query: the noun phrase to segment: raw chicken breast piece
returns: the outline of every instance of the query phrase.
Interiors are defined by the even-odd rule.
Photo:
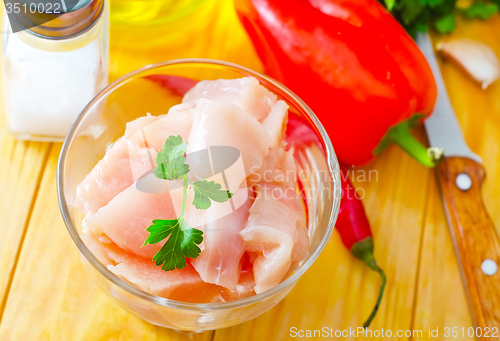
[[[184,268],[171,271],[163,271],[160,267],[156,267],[153,261],[142,259],[138,257],[131,257],[125,259],[116,266],[108,266],[109,270],[118,276],[139,288],[154,295],[185,302],[202,303],[213,303],[223,301],[222,294],[222,288],[213,284],[205,283],[193,267],[189,264]]]
[[[149,113],[146,114],[148,115],[140,117],[132,121],[127,122],[126,124],[126,128],[124,136],[128,139],[131,140],[134,135],[138,132],[144,127],[164,117],[166,117],[166,113],[165,115],[154,116]],[[145,145],[142,140],[138,140],[138,144],[143,146],[144,147]]]
[[[251,185],[259,183],[273,183],[291,188],[295,188],[298,174],[294,156],[294,147],[286,151],[286,143],[282,142],[278,147],[269,149],[269,155],[264,159],[264,163],[260,170],[248,178],[248,183]]]
[[[258,80],[252,77],[244,77],[246,78],[234,79],[204,80],[197,83],[198,84],[187,92],[183,99],[183,103],[196,103],[201,98],[210,99],[219,102],[226,102],[234,104],[238,106],[261,122],[265,119],[277,101],[277,96],[269,91],[264,86],[260,85]]]
[[[273,107],[268,116],[263,120],[262,124],[270,136],[271,138],[271,147],[274,148],[279,146],[285,135],[288,113],[288,106],[283,100],[279,100]]]
[[[119,138],[114,144],[81,183],[77,186],[75,204],[86,215],[90,215],[94,214],[118,194],[135,182],[138,178],[154,167],[150,162],[156,157],[156,153],[153,149],[143,148],[123,138]]]
[[[93,235],[89,230],[86,230],[84,236],[82,236],[82,239],[92,253],[102,264],[106,266],[115,263],[111,258],[110,260],[108,253],[105,248],[105,244],[99,241],[97,236]],[[106,244],[109,248],[116,244],[109,245],[111,244]],[[118,246],[113,246],[116,247]]]
[[[310,243],[308,231],[305,220],[302,215],[302,219],[299,219],[296,226],[297,230],[297,240],[292,251],[292,266],[296,265],[302,261],[307,255],[309,251]]]
[[[125,137],[142,147],[147,146],[152,148],[157,151],[161,149],[166,139],[171,135],[181,135],[183,141],[187,141],[191,128],[193,120],[193,110],[194,106],[191,104],[179,104],[171,108],[168,114],[155,117],[150,115],[142,117],[128,123],[125,133]]]
[[[240,232],[245,242],[247,251],[258,253],[257,257],[253,263],[253,270],[256,284],[254,289],[256,293],[264,292],[279,284],[290,269],[293,261],[300,261],[307,251],[303,245],[310,245],[304,221],[304,214],[301,200],[294,189],[267,184],[257,189],[257,196],[250,210],[250,215],[247,226]]]
[[[155,219],[176,219],[182,203],[182,190],[175,190],[171,192],[159,193],[146,193],[138,190],[135,183],[128,188],[118,195],[105,206],[98,211],[95,215],[86,217],[83,221],[84,230],[88,230],[97,236],[104,234],[122,249],[148,259],[152,259],[155,254],[165,242],[154,244],[150,244],[140,247],[150,234],[146,230]],[[205,212],[201,210],[196,210],[194,206],[187,204],[186,213],[186,220],[189,225],[196,228],[200,223]]]
[[[86,217],[83,221],[83,227],[98,236],[104,234],[110,238],[117,245],[124,250],[149,259],[152,259],[155,254],[161,247],[162,243],[140,247],[150,234],[145,229],[151,225],[153,219],[173,219],[177,218],[175,210],[169,193],[146,193],[138,190],[135,184],[133,184],[117,196],[101,209],[94,215]]]
[[[91,249],[92,252],[101,255],[100,259],[107,267],[111,272],[140,289],[154,295],[180,301],[198,303],[205,303],[218,302],[223,300],[222,296],[223,292],[221,287],[203,282],[198,274],[188,262],[186,268],[169,271],[162,271],[161,267],[157,267],[152,260],[143,259],[120,249],[114,244],[103,244],[94,240]],[[108,262],[104,263],[101,258]]]
[[[297,194],[296,167],[293,148],[288,149],[284,139],[288,117],[288,105],[264,87],[253,76],[239,79],[201,81],[186,93],[182,103],[171,107],[168,114],[154,117],[149,114],[128,123],[124,137],[118,140],[78,187],[76,202],[86,215],[83,224],[83,238],[89,249],[110,271],[136,287],[154,295],[186,302],[204,303],[237,300],[265,291],[279,284],[306,256],[309,250],[309,240],[301,197]],[[193,206],[194,190],[188,186],[185,216],[188,225],[203,231],[203,241],[199,246],[202,253],[195,259],[188,259],[186,268],[165,272],[151,260],[166,241],[142,247],[149,234],[146,230],[155,219],[178,219],[183,201],[182,181],[165,181],[154,177],[156,153],[163,148],[163,144],[170,135],[181,135],[184,142],[188,142],[186,162],[191,167],[187,177],[193,182],[200,180],[214,181],[233,193],[233,197],[225,203],[212,202],[210,209],[198,210]]]
[[[254,289],[255,285],[255,281],[253,273],[253,266],[250,260],[248,253],[244,253],[241,263],[241,271],[239,281],[234,290],[230,290],[226,288],[223,288],[225,301],[230,301],[243,298],[251,296],[255,294]]]
[[[206,99],[199,99],[194,112],[193,125],[189,139],[189,143],[187,149],[188,154],[198,151],[207,149],[207,147],[219,146],[226,147],[234,147],[239,151],[241,158],[236,161],[232,166],[224,170],[228,185],[228,189],[234,193],[238,189],[245,178],[251,174],[259,170],[262,165],[264,158],[268,155],[270,142],[270,138],[267,132],[256,119],[248,115],[240,108],[234,104],[217,102]],[[218,166],[214,163],[214,169]]]
[[[207,211],[205,215],[205,222],[202,227],[204,240],[201,246],[202,251],[198,258],[190,260],[191,262],[204,281],[210,283],[220,285],[231,290],[236,290],[241,271],[240,261],[245,250],[245,245],[240,233],[245,225],[249,215],[249,210],[253,200],[252,195],[247,188],[242,188],[228,201],[224,203],[219,203],[213,202],[211,207]],[[221,213],[227,212],[227,208],[236,207],[234,211],[229,210],[230,213],[220,218]]]

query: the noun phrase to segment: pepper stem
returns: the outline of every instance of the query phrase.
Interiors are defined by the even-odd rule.
[[[351,249],[351,253],[356,257],[360,259],[369,267],[373,270],[378,272],[381,277],[381,284],[377,301],[370,315],[363,325],[363,328],[367,328],[370,324],[375,316],[379,308],[382,299],[386,284],[386,278],[385,274],[381,268],[377,264],[374,257],[373,252],[373,238],[369,236],[358,242],[354,243]]]
[[[381,268],[377,265],[374,259],[373,260],[374,266],[376,267],[376,271],[380,274],[381,278],[381,284],[377,301],[370,315],[367,320],[363,323],[363,328],[367,328],[370,324],[375,316],[380,306],[381,301],[382,299],[386,284],[386,278],[385,274]]]
[[[416,126],[423,115],[413,115],[412,117],[394,126],[390,127],[386,134],[379,144],[374,150],[373,153],[379,155],[391,142],[396,144],[407,153],[423,165],[431,168],[440,163],[444,154],[442,148],[427,148],[418,141],[411,133],[410,128]]]

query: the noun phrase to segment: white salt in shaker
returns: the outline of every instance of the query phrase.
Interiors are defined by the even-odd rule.
[[[109,39],[109,4],[103,0],[80,0],[73,10],[39,26],[22,25],[23,18],[15,23],[23,28],[31,27],[16,33],[12,32],[9,18],[14,21],[15,17],[4,15],[4,34],[2,52],[3,83],[5,111],[8,121],[9,130],[17,139],[28,140],[62,141],[74,120],[92,98],[108,84]]]

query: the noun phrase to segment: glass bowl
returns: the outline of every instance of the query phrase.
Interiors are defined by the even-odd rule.
[[[340,179],[338,162],[327,134],[317,118],[304,102],[288,89],[273,79],[244,67],[222,61],[199,59],[184,59],[170,61],[145,67],[123,77],[108,86],[89,103],[74,123],[63,145],[58,166],[58,194],[62,215],[70,234],[79,250],[83,264],[100,288],[113,300],[128,311],[153,324],[179,330],[192,331],[212,330],[231,326],[254,318],[270,309],[287,295],[299,279],[318,257],[331,235],[338,214],[340,198]],[[153,115],[165,114],[172,105],[180,103],[182,98],[176,90],[169,90],[146,78],[154,74],[185,77],[197,80],[223,78],[228,79],[252,76],[290,106],[289,113],[300,118],[315,134],[314,141],[295,153],[299,174],[306,174],[300,177],[306,205],[308,230],[311,242],[307,256],[279,285],[257,295],[233,301],[213,303],[188,303],[167,299],[144,292],[113,274],[95,257],[82,240],[82,227],[83,213],[73,205],[76,194],[76,187],[103,156],[110,145],[125,132],[125,123],[149,113]]]

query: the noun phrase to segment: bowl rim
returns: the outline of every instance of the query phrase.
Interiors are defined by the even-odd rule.
[[[146,66],[124,75],[108,85],[89,102],[73,123],[65,139],[59,156],[57,168],[57,191],[61,213],[68,231],[79,250],[99,273],[115,285],[136,297],[152,303],[171,308],[192,310],[215,311],[241,307],[254,304],[266,299],[294,284],[309,268],[316,260],[326,245],[334,229],[340,206],[340,180],[339,165],[333,147],[326,131],[312,110],[296,95],[286,87],[269,76],[237,64],[219,60],[198,58],[185,58],[166,61]],[[62,175],[65,171],[66,160],[70,147],[85,116],[102,97],[141,74],[156,69],[171,65],[179,64],[210,64],[232,68],[247,74],[264,80],[283,92],[306,112],[323,139],[326,151],[326,159],[333,187],[333,199],[330,209],[327,228],[324,236],[307,261],[288,277],[276,286],[264,292],[248,297],[231,301],[211,303],[192,303],[173,300],[151,294],[140,289],[120,278],[107,269],[85,245],[72,221],[64,193],[65,186]]]

